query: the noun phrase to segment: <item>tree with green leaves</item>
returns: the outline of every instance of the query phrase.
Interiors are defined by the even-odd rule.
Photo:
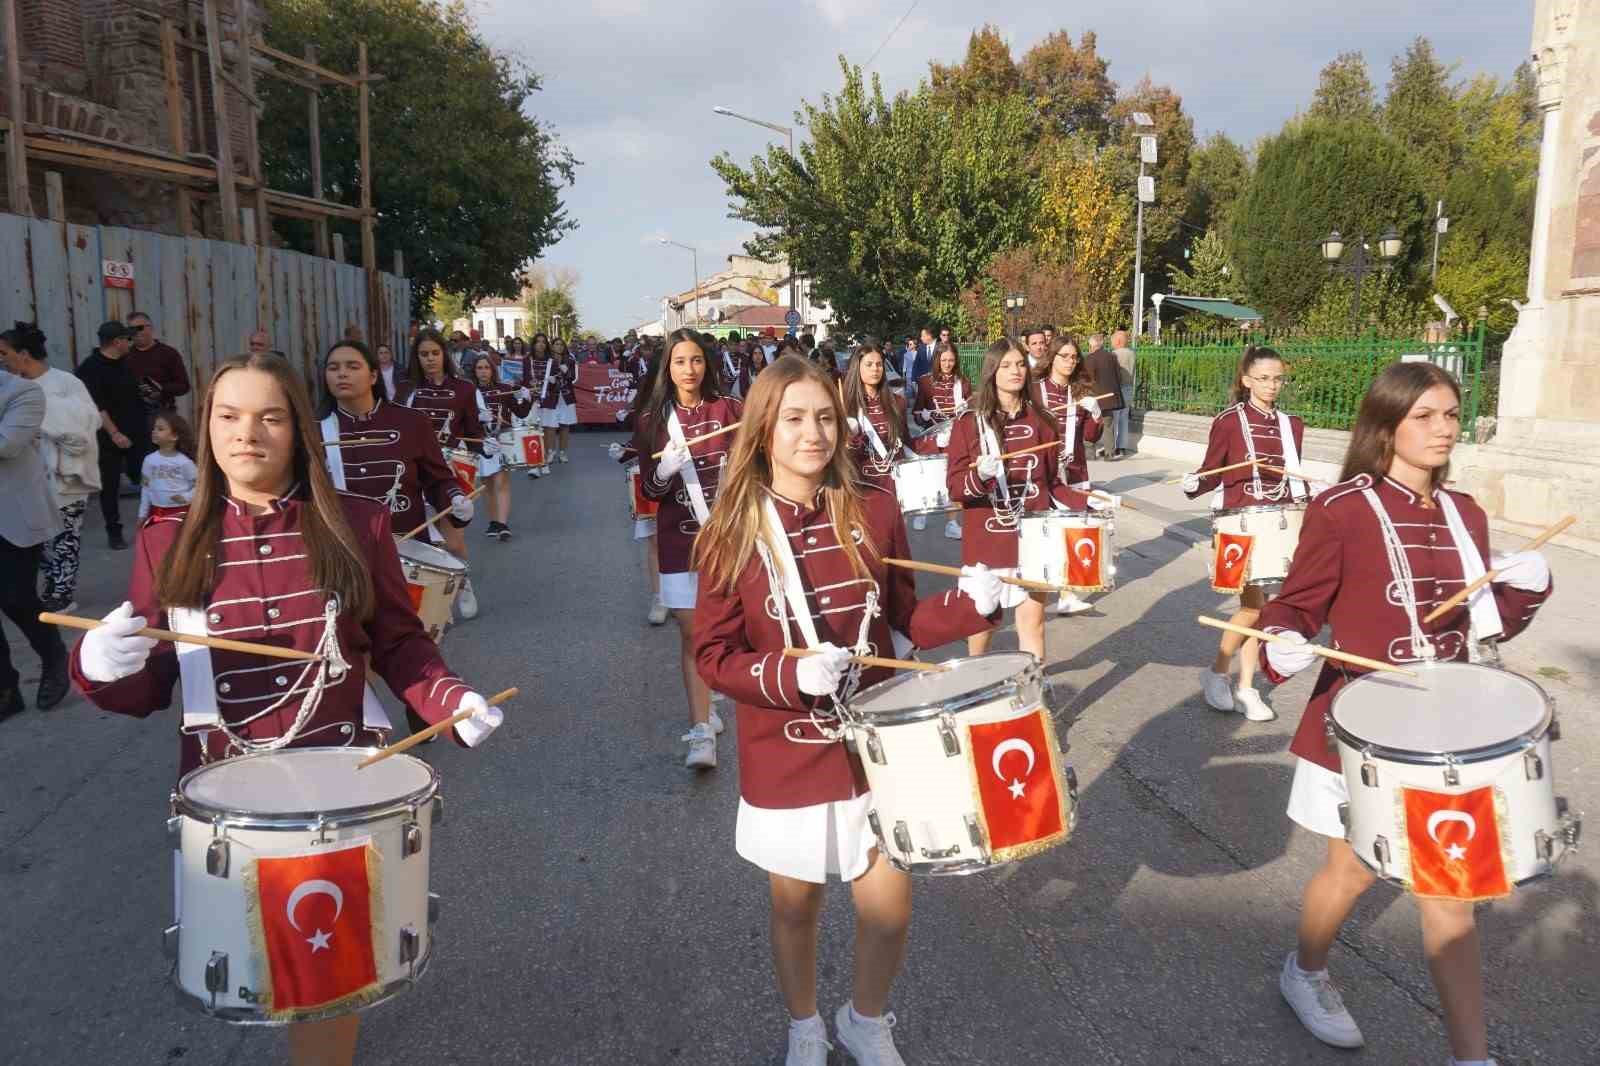
[[[487,295],[515,296],[521,267],[575,228],[561,201],[562,190],[573,182],[577,163],[549,127],[524,113],[541,80],[482,41],[464,0],[341,0],[267,0],[270,44],[295,56],[314,44],[322,64],[335,70],[355,70],[358,42],[367,42],[370,68],[384,78],[371,89],[371,149],[377,242],[382,249],[403,252],[417,313],[426,312],[437,288],[453,290],[470,302]],[[259,127],[263,168],[272,187],[305,193],[311,192],[305,90],[273,78],[257,82],[266,109]],[[325,196],[341,202],[358,203],[360,182],[356,93],[332,86],[319,95]],[[307,223],[275,218],[274,229],[291,247],[310,251],[314,243]],[[351,222],[333,223],[359,248],[359,229]]]
[[[1025,53],[1019,68],[1021,89],[1036,105],[1047,131],[1058,135],[1087,134],[1098,143],[1104,143],[1110,110],[1116,99],[1116,87],[1108,75],[1108,62],[1097,53],[1097,37],[1092,31],[1084,31],[1076,47],[1067,31],[1056,31]]]
[[[1003,98],[1019,91],[1021,87],[1021,76],[1007,43],[996,26],[986,24],[971,34],[963,63],[948,65],[930,62],[930,83],[935,99],[941,104],[959,111],[982,102]]]
[[[1238,301],[1245,297],[1237,269],[1233,265],[1227,243],[1219,233],[1212,231],[1204,234],[1191,244],[1186,262],[1188,269],[1173,269],[1170,289],[1176,294],[1222,298]]]
[[[1378,112],[1374,89],[1363,54],[1359,52],[1342,52],[1322,69],[1309,113],[1313,117],[1369,122],[1375,120]]]
[[[1191,153],[1188,180],[1185,192],[1187,207],[1184,219],[1184,229],[1191,234],[1226,230],[1234,204],[1248,183],[1251,171],[1250,161],[1243,148],[1225,134],[1219,132],[1213,134]]]
[[[1450,81],[1452,69],[1439,61],[1428,38],[1418,36],[1403,55],[1393,60],[1391,77],[1381,115],[1383,128],[1404,146],[1416,160],[1424,191],[1434,197],[1442,190],[1453,168],[1461,159],[1464,143],[1461,113]]]

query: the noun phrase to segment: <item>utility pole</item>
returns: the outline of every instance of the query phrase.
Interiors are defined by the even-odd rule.
[[[1447,232],[1449,221],[1443,214],[1443,202],[1441,198],[1437,202],[1432,261],[1431,279],[1435,284],[1437,280],[1438,260],[1441,236]]]
[[[1157,143],[1154,134],[1141,132],[1139,136],[1140,144],[1140,167],[1137,189],[1136,254],[1134,270],[1132,327],[1135,341],[1141,336],[1143,328],[1142,317],[1143,294],[1142,251],[1143,219],[1145,202],[1154,202],[1154,178],[1145,174],[1146,164],[1157,162]],[[1140,130],[1155,128],[1153,119],[1147,112],[1137,111],[1131,116],[1135,124]]]

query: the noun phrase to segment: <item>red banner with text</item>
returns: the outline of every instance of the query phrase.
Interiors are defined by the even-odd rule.
[[[576,418],[579,423],[617,426],[625,419],[633,403],[635,392],[633,376],[610,364],[586,362],[579,365],[575,386],[576,406]]]

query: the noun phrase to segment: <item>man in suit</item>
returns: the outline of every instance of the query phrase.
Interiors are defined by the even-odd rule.
[[[908,404],[914,401],[917,393],[917,382],[933,368],[934,335],[930,327],[923,327],[920,333],[920,342],[914,342],[908,336],[899,369],[904,393]]]
[[[1095,333],[1089,337],[1090,350],[1084,357],[1086,366],[1095,384],[1095,394],[1108,397],[1099,401],[1102,414],[1111,415],[1125,406],[1121,389],[1118,363],[1115,354],[1105,348],[1105,334]],[[1109,439],[1110,435],[1103,435],[1096,453],[1098,457],[1105,458],[1112,453],[1116,443]]]
[[[68,692],[67,651],[56,627],[39,622],[38,573],[43,542],[56,532],[56,518],[38,445],[46,404],[45,394],[38,383],[9,372],[0,375],[0,495],[7,503],[0,511],[0,609],[18,628],[41,659],[42,671],[35,702],[41,710],[49,710],[60,704]],[[9,642],[0,635],[0,721],[24,710],[19,675],[11,661]],[[9,358],[10,343],[1,346]]]

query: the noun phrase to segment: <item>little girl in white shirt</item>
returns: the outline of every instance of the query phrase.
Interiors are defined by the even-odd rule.
[[[155,416],[150,439],[157,449],[143,459],[139,519],[141,523],[183,510],[190,500],[197,480],[197,469],[194,459],[194,437],[186,419],[172,411],[164,411]]]

